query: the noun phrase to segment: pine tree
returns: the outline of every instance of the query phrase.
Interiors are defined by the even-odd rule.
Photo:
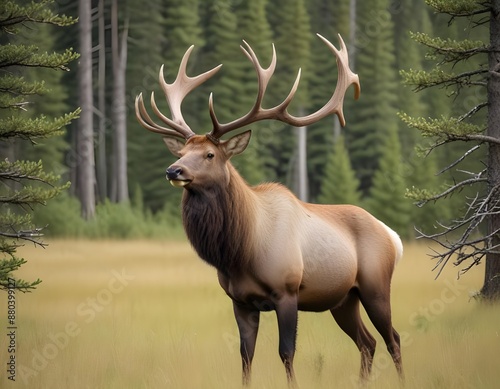
[[[44,83],[38,80],[29,81],[25,74],[32,68],[43,68],[65,70],[68,63],[79,56],[70,49],[62,53],[53,53],[41,52],[37,46],[23,43],[21,36],[32,24],[43,23],[59,26],[64,26],[74,23],[73,19],[55,14],[47,7],[52,1],[47,0],[22,6],[12,1],[5,1],[0,4],[0,66],[2,70],[0,77],[0,148],[2,155],[0,166],[0,179],[1,183],[0,196],[0,289],[14,288],[25,291],[35,288],[40,281],[28,282],[21,280],[14,280],[12,273],[25,263],[24,259],[16,256],[16,249],[25,241],[30,241],[40,245],[44,245],[39,239],[42,235],[41,230],[33,226],[31,220],[33,207],[38,204],[44,204],[68,186],[68,184],[60,184],[58,176],[49,172],[45,172],[41,161],[30,161],[20,159],[16,152],[16,141],[20,139],[35,143],[40,139],[44,139],[60,134],[62,128],[78,116],[79,109],[62,117],[50,118],[43,115],[31,118],[23,111],[29,111],[31,98],[46,91]]]
[[[58,71],[48,68],[32,67],[29,72],[23,72],[24,79],[29,82],[35,82],[38,80],[43,80],[45,92],[39,94],[31,95],[29,109],[23,113],[26,117],[35,118],[41,115],[45,115],[49,117],[56,117],[69,110],[67,102],[68,96],[68,91],[62,80],[65,72]],[[65,153],[68,151],[69,146],[63,136],[55,136],[42,139],[38,139],[35,144],[28,141],[21,141],[17,143],[19,155],[23,155],[23,158],[35,161],[42,160],[45,169],[52,171],[58,175],[63,175],[67,173],[67,169],[63,162]],[[28,31],[20,30],[18,36],[21,41],[36,45],[41,50],[49,52],[55,51],[53,35],[59,32],[59,26],[32,23]]]
[[[398,129],[398,120],[396,114],[396,95],[397,83],[395,71],[394,40],[394,28],[388,0],[375,0],[370,2],[358,2],[358,28],[356,32],[357,45],[356,71],[359,75],[361,82],[362,94],[355,108],[356,112],[346,134],[353,166],[361,182],[361,190],[366,195],[371,187],[373,174],[378,168],[384,142],[391,132]]]
[[[150,91],[155,91],[156,100],[160,111],[168,115],[169,111],[158,82],[159,67],[163,64],[165,80],[170,83],[174,80],[184,53],[191,45],[195,45],[195,49],[191,56],[188,66],[188,75],[196,74],[200,65],[197,61],[204,42],[201,37],[201,30],[198,1],[194,0],[185,1],[175,0],[148,2],[148,7],[144,7],[144,3],[136,0],[130,4],[130,46],[128,76],[134,78],[127,82],[134,97],[142,91],[149,100]],[[138,184],[143,191],[145,205],[155,212],[165,207],[176,210],[180,205],[181,191],[166,190],[165,169],[176,159],[168,151],[159,136],[143,129],[132,114],[132,119],[128,136],[129,146],[129,186],[134,189]],[[200,131],[203,127],[203,123],[208,123],[207,96],[196,91],[187,96],[183,104],[184,117],[194,131]],[[170,214],[180,214],[173,210]],[[206,116],[199,115],[206,111]],[[206,71],[208,67],[201,71]],[[154,114],[150,112],[154,119]]]
[[[95,214],[96,198],[95,184],[96,180],[94,151],[93,102],[92,50],[92,15],[90,2],[83,0],[78,0],[79,30],[79,50],[81,55],[79,63],[78,76],[79,103],[82,110],[82,114],[78,123],[78,130],[76,134],[76,146],[75,150],[78,157],[78,162],[76,168],[76,193],[81,205],[81,212],[84,219],[89,220],[93,218]]]
[[[216,66],[219,62],[223,64],[221,71],[200,88],[202,94],[207,97],[210,89],[213,94],[215,111],[220,122],[228,122],[244,115],[253,106],[255,94],[247,95],[247,81],[251,76],[253,87],[257,84],[254,69],[247,57],[240,49],[238,45],[243,44],[239,35],[243,32],[238,29],[237,13],[230,6],[230,2],[223,0],[213,0],[204,2],[203,23],[205,30],[206,42],[203,48],[203,62]],[[258,149],[257,141],[258,137],[254,137],[251,144],[243,154],[234,159],[233,163],[241,175],[251,184],[256,184],[264,180],[264,172],[257,153]],[[205,116],[208,111],[208,105],[199,114]],[[255,8],[256,4],[247,4]]]
[[[411,71],[403,73],[407,82],[420,90],[436,86],[444,88],[453,96],[455,103],[451,115],[434,118],[426,118],[403,115],[404,122],[415,128],[432,141],[429,149],[434,150],[450,143],[466,142],[467,150],[441,170],[451,172],[460,164],[460,174],[454,174],[454,181],[441,191],[432,191],[424,189],[414,189],[409,195],[423,204],[449,197],[466,189],[472,194],[465,198],[463,207],[455,209],[453,220],[437,233],[423,235],[436,240],[443,246],[443,251],[436,254],[437,266],[441,270],[453,257],[455,265],[466,266],[461,271],[466,271],[486,258],[485,279],[481,294],[486,300],[500,300],[500,257],[498,253],[500,224],[498,208],[500,180],[500,134],[498,123],[500,116],[500,84],[497,77],[498,61],[497,54],[500,49],[500,24],[497,17],[500,11],[500,1],[466,1],[429,0],[428,4],[437,12],[447,15],[451,22],[463,19],[468,37],[461,39],[434,37],[421,33],[414,34],[414,39],[428,49],[428,57],[436,60],[437,64],[430,71]],[[488,152],[486,160],[479,164],[477,151],[486,148]],[[489,30],[483,28],[489,20]],[[467,99],[459,99],[465,92]],[[488,106],[487,118],[485,110]]]
[[[296,115],[302,116],[309,110],[309,81],[312,71],[310,63],[311,54],[310,49],[310,42],[312,38],[309,16],[303,0],[283,1],[268,5],[277,13],[281,12],[280,17],[273,26],[278,60],[276,71],[268,95],[268,104],[275,105],[281,102],[288,94],[297,75],[299,67],[302,71],[300,85],[288,110]],[[277,174],[279,180],[294,188],[295,192],[299,191],[298,179],[300,166],[296,166],[299,155],[297,146],[301,130],[294,130],[288,127],[280,127],[284,129],[278,132],[272,148],[280,158]],[[298,136],[293,137],[294,131]]]
[[[163,50],[166,38],[164,31],[164,0],[150,0],[147,8],[142,1],[127,2],[127,12],[130,16],[130,34],[128,48],[127,83],[131,102],[141,91],[148,99],[150,93],[154,90],[159,104],[165,103],[158,85],[158,75],[160,66],[165,60],[166,54]],[[127,126],[129,130],[127,134],[129,187],[134,189],[140,187],[143,193],[144,202],[146,207],[156,211],[162,208],[170,196],[174,196],[178,192],[165,190],[166,181],[164,177],[165,168],[175,161],[157,135],[145,130],[138,122],[135,115],[128,115],[128,121]],[[166,68],[167,75],[175,72],[176,68]],[[170,201],[173,203],[180,200],[180,195]],[[173,66],[178,66],[181,61],[178,57],[178,63]]]
[[[127,48],[129,24],[129,19],[128,15],[122,16],[123,22],[123,26],[119,28],[118,0],[113,0],[111,4],[111,44],[113,76],[112,101],[111,110],[112,114],[111,118],[113,125],[113,160],[111,177],[111,200],[120,203],[127,203],[129,199],[127,167],[127,143],[126,100],[126,86]]]
[[[405,0],[401,2],[395,22],[395,38],[396,68],[401,69],[407,69],[420,70],[424,68],[423,50],[411,40],[411,32],[419,31],[431,27],[427,8],[423,8],[420,1],[412,0]],[[414,146],[423,142],[422,136],[416,129],[408,127],[404,122],[399,121],[399,136],[401,140],[402,155],[406,156],[405,180],[410,187],[426,186],[428,188],[438,189],[438,178],[435,174],[437,161],[435,153],[423,160]],[[411,112],[419,116],[426,115],[430,108],[429,99],[443,105],[441,96],[431,98],[422,94],[416,94],[410,86],[402,85],[397,88],[398,104],[398,110],[404,112]],[[424,209],[416,206],[409,208],[411,224],[418,230],[433,228],[437,221],[443,221],[448,213],[448,207],[430,205]]]
[[[384,145],[382,149],[382,155],[380,159],[379,166],[373,177],[373,183],[370,189],[369,197],[366,201],[366,207],[372,214],[397,232],[404,238],[408,238],[410,234],[409,228],[410,202],[405,196],[406,184],[404,179],[405,171],[405,167],[401,159],[401,152],[400,143],[398,138],[397,131],[393,130],[387,137]]]
[[[237,21],[237,32],[252,48],[256,54],[262,66],[268,66],[272,56],[272,31],[267,19],[266,8],[269,0],[241,1],[236,9]],[[273,147],[276,142],[276,135],[273,131],[277,123],[259,123],[254,129],[250,145],[243,155],[239,156],[234,162],[239,170],[251,160],[259,165],[245,171],[244,176],[250,183],[265,181],[276,180],[276,174],[278,162]],[[245,114],[253,105],[257,95],[258,85],[255,71],[253,66],[247,58],[241,54],[238,58],[242,59],[242,77],[239,81],[243,90],[238,99],[241,105],[240,114]],[[263,105],[266,106],[268,100],[266,98]]]
[[[233,120],[241,114],[241,97],[244,93],[241,80],[243,76],[242,64],[246,58],[239,50],[240,41],[237,35],[237,22],[236,15],[226,0],[210,0],[203,3],[204,12],[202,24],[206,27],[204,33],[206,41],[202,51],[203,61],[213,67],[221,63],[224,67],[210,80],[210,84],[203,85],[197,92],[202,94],[208,102],[208,93],[213,92],[214,105],[219,122],[227,122]],[[197,114],[206,116],[208,110],[208,103],[204,110]]]
[[[336,138],[325,167],[325,172],[322,178],[321,192],[318,198],[318,203],[329,204],[345,204],[360,205],[359,181],[356,177],[351,165],[348,153],[344,141],[344,137],[340,136]]]
[[[331,154],[331,138],[339,135],[341,130],[340,123],[335,115],[308,127],[308,157],[309,185],[310,195],[312,199],[317,197],[323,185],[323,181],[325,162]],[[350,26],[349,13],[350,0],[343,0],[336,2],[327,2],[320,0],[308,1],[309,13],[314,21],[311,25],[313,32],[318,33],[330,40],[335,46],[339,47],[337,34],[341,35],[345,42],[350,55],[354,50],[349,41]],[[311,43],[311,64],[312,68],[309,91],[311,112],[321,108],[331,96],[335,87],[337,78],[337,69],[336,58],[320,39],[313,39]],[[345,131],[349,131],[352,115],[355,115],[357,102],[352,99],[352,91],[348,90],[348,95],[344,102],[344,112],[346,116],[347,124]]]

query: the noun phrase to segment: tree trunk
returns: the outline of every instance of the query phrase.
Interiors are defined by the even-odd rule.
[[[129,200],[128,190],[127,167],[127,131],[126,108],[126,71],[127,51],[128,21],[126,21],[120,40],[118,29],[118,7],[117,0],[113,0],[111,16],[112,22],[112,51],[113,73],[113,83],[112,110],[114,130],[113,137],[113,155],[114,159],[113,168],[113,188],[115,192],[112,199],[117,202],[125,202]]]
[[[105,30],[105,14],[104,10],[105,0],[99,0],[98,9],[98,17],[99,45],[98,50],[99,54],[98,65],[98,110],[99,122],[97,152],[97,178],[99,198],[101,202],[105,200],[107,196],[107,165],[106,142],[106,95],[105,91],[106,85],[106,53]]]
[[[488,125],[487,134],[492,137],[500,139],[500,103],[500,57],[497,55],[500,50],[500,0],[492,0],[491,5],[492,9],[490,19],[490,43],[489,62],[490,76],[488,82]],[[500,299],[500,254],[492,252],[486,254],[486,264],[484,284],[481,292],[482,296],[488,300],[496,300]],[[495,190],[495,199],[499,202],[500,192],[500,146],[491,142],[489,145],[488,168],[489,190]],[[491,208],[488,223],[488,235],[500,229],[500,215]],[[500,238],[498,233],[492,237],[491,246],[496,247],[500,244]],[[495,205],[494,201],[491,207]]]
[[[348,52],[350,68],[355,71],[356,47],[356,29],[357,31],[356,19],[357,5],[356,0],[350,0],[349,24],[349,52]]]
[[[80,50],[79,82],[80,106],[82,111],[80,116],[77,140],[78,166],[77,171],[78,196],[80,200],[82,209],[82,216],[87,220],[93,218],[95,211],[95,168],[94,153],[93,130],[93,101],[92,78],[92,41],[91,1],[86,0],[79,0],[79,28]]]
[[[298,127],[297,130],[297,145],[298,149],[297,168],[297,187],[297,197],[304,202],[308,202],[308,188],[307,165],[307,127]]]

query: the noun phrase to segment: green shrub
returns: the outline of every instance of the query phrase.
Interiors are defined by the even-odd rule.
[[[135,197],[132,205],[128,203],[113,203],[107,200],[103,203],[97,205],[94,219],[88,222],[81,218],[81,213],[79,201],[67,193],[63,193],[45,206],[38,206],[35,215],[35,225],[46,226],[42,232],[49,237],[103,239],[124,239],[143,238],[168,239],[184,237],[179,207],[166,205],[162,210],[154,214],[148,209],[143,207],[140,196]]]
[[[63,192],[44,206],[38,206],[34,215],[34,223],[35,225],[44,227],[43,232],[46,236],[55,237],[83,237],[86,233],[86,222],[80,217],[81,212],[80,205],[77,199],[70,196],[67,192]]]

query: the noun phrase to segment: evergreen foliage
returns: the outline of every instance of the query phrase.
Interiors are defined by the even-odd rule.
[[[130,103],[128,112],[133,113],[133,100],[135,96],[142,92],[148,95],[153,89],[156,93],[158,105],[165,104],[158,87],[158,80],[159,68],[165,61],[166,57],[164,49],[166,38],[164,16],[166,10],[162,0],[150,0],[146,8],[142,2],[131,2],[127,4],[130,17],[130,34],[128,47],[129,51],[127,71],[127,82],[130,93],[128,99]],[[149,208],[156,211],[162,208],[166,201],[180,201],[179,193],[165,190],[166,181],[164,177],[165,170],[174,160],[158,137],[142,128],[133,114],[128,114],[128,164],[129,184],[130,188],[142,187],[144,195],[144,201]],[[171,63],[165,75],[166,80],[171,82],[173,76],[167,72],[175,72],[180,62],[180,56],[175,64]]]
[[[301,72],[300,85],[288,109],[292,114],[303,116],[309,107],[308,102],[309,98],[308,89],[312,71],[311,67],[310,42],[312,36],[309,18],[304,0],[294,0],[283,2],[273,2],[269,7],[278,10],[286,10],[286,12],[279,12],[279,17],[274,24],[272,23],[274,35],[274,39],[277,52],[278,64],[265,101],[271,106],[281,103],[289,93],[300,68]],[[274,142],[270,145],[275,155],[279,156],[276,175],[280,180],[290,187],[294,186],[295,163],[297,156],[295,152],[297,143],[293,134],[297,132],[291,128],[280,123],[273,123],[271,128],[278,130],[273,138]],[[293,41],[293,46],[287,43]]]
[[[279,162],[274,151],[277,143],[274,133],[275,127],[272,123],[260,123],[254,129],[251,142],[244,153],[234,160],[234,164],[243,177],[251,184],[256,184],[263,181],[276,180]],[[238,25],[236,35],[248,42],[258,57],[261,65],[267,67],[272,59],[272,30],[267,18],[266,9],[269,0],[241,1],[235,11]],[[241,77],[238,81],[242,88],[238,97],[242,106],[240,116],[246,113],[253,105],[257,95],[258,85],[254,67],[243,54],[238,57],[242,59],[241,67],[242,71]]]
[[[359,189],[359,180],[356,178],[354,170],[353,171],[347,149],[345,145],[344,137],[340,136],[335,141],[327,160],[322,181],[321,191],[317,202],[325,204],[347,204],[360,205],[361,199]]]
[[[2,154],[0,165],[0,289],[8,289],[13,272],[27,261],[16,256],[16,249],[26,241],[41,245],[42,230],[35,227],[32,221],[32,212],[39,203],[43,205],[69,186],[69,183],[61,184],[60,177],[56,174],[45,171],[41,161],[21,160],[19,153],[23,147],[18,140],[24,140],[34,144],[41,140],[62,134],[63,128],[78,116],[79,109],[59,117],[50,118],[40,113],[36,116],[30,117],[29,112],[35,95],[40,95],[47,92],[46,86],[43,82],[30,78],[29,70],[40,68],[67,70],[67,64],[79,56],[69,48],[63,54],[43,52],[37,45],[27,45],[22,33],[37,23],[64,26],[74,23],[74,19],[52,13],[48,5],[52,2],[47,0],[23,6],[11,1],[4,1],[0,6],[0,84],[0,150]],[[24,292],[34,289],[40,280],[29,282],[16,279],[14,287]]]
[[[335,138],[340,131],[340,124],[336,117],[331,117],[309,126],[307,130],[307,160],[309,176],[309,190],[311,199],[316,199],[323,185],[324,168],[332,150],[331,138],[333,133]],[[311,112],[321,108],[330,97],[335,87],[337,79],[337,66],[335,57],[322,41],[314,37],[311,42],[312,71],[310,72],[309,91],[309,108]],[[350,31],[350,23],[349,0],[342,0],[337,2],[314,1],[308,2],[312,23],[312,31],[320,34],[331,39],[332,43],[337,47],[339,46],[337,34],[341,34],[347,45],[351,54],[355,46],[349,41]],[[346,133],[348,132],[352,117],[351,112],[357,102],[353,104],[352,89],[347,92],[347,97],[344,102],[347,122]]]
[[[346,134],[350,153],[353,159],[353,166],[361,182],[361,190],[366,196],[371,186],[374,173],[378,168],[384,141],[392,132],[397,130],[398,126],[396,115],[396,92],[398,87],[395,73],[391,70],[395,67],[394,42],[394,24],[390,13],[388,0],[378,0],[370,2],[359,2],[358,39],[358,47],[356,63],[356,68],[362,84],[362,96],[355,107],[356,113]]]
[[[370,189],[370,195],[366,203],[367,209],[376,217],[400,234],[400,236],[406,239],[410,237],[409,223],[411,202],[404,200],[405,191],[407,186],[405,180],[405,164],[402,162],[401,155],[400,145],[397,134],[395,130],[388,134],[384,145],[382,149],[382,156],[379,163],[379,166],[373,177],[373,184]]]

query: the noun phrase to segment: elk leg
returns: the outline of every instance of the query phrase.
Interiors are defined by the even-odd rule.
[[[361,354],[360,378],[364,381],[368,378],[371,371],[376,345],[376,341],[366,328],[361,318],[359,308],[359,297],[355,290],[351,290],[342,305],[330,310],[335,320],[340,327],[356,344]]]
[[[360,290],[360,299],[370,319],[377,330],[381,335],[393,360],[401,380],[404,380],[401,355],[400,338],[397,332],[392,326],[389,286],[386,289],[381,291],[367,290]]]
[[[259,326],[260,312],[256,310],[243,306],[237,304],[233,302],[233,308],[240,335],[240,351],[242,362],[242,380],[244,385],[248,385],[250,383],[251,371],[251,365],[255,350],[256,340]]]
[[[297,324],[298,314],[297,299],[297,295],[290,295],[286,294],[276,303],[276,309],[279,332],[279,354],[285,367],[289,385],[295,386],[295,376],[293,366],[293,362],[296,344]]]

